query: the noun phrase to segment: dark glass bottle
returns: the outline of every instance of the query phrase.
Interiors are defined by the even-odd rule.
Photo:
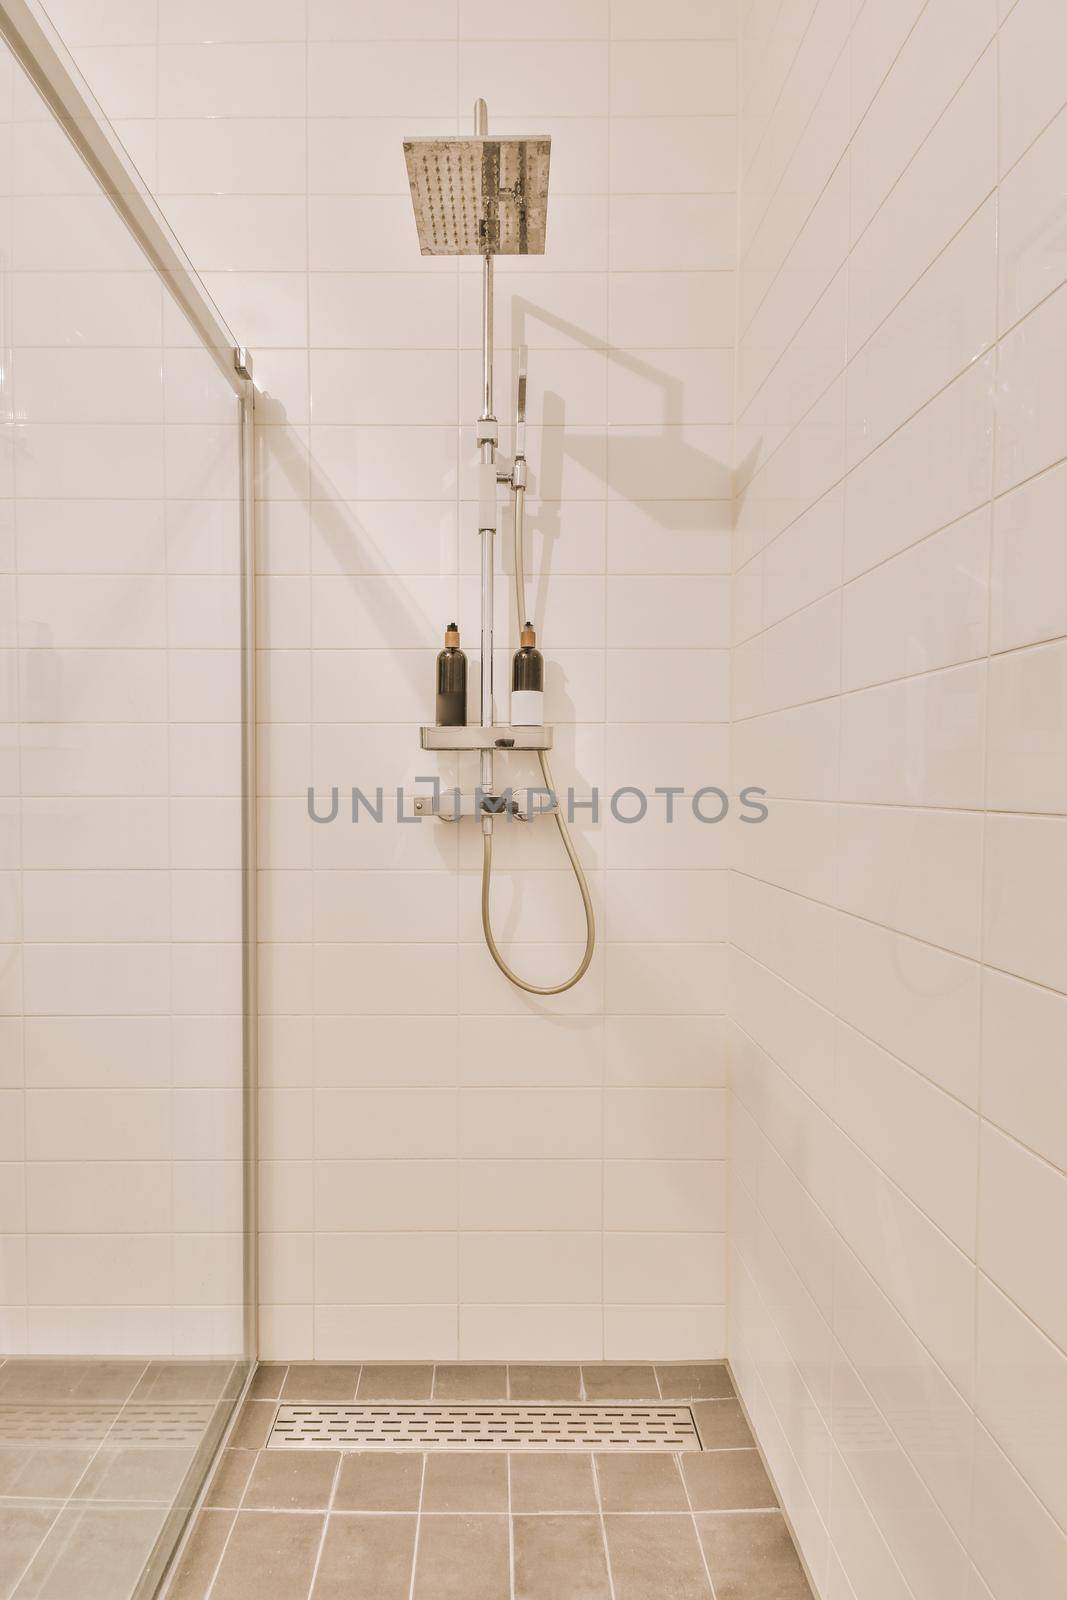
[[[467,657],[460,648],[460,636],[457,625],[452,621],[446,630],[444,647],[437,657],[436,672],[436,722],[438,726],[449,727],[467,726]]]
[[[542,726],[543,720],[544,658],[536,646],[536,634],[532,624],[528,620],[520,633],[520,648],[513,656],[511,691],[511,721],[513,726]]]

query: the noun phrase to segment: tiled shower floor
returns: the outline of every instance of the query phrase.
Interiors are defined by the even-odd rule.
[[[104,1360],[42,1360],[16,1358],[0,1361],[0,1600],[126,1600],[134,1594],[197,1452],[222,1407],[228,1409],[239,1390],[240,1372],[232,1363]]]
[[[724,1365],[605,1366],[267,1366],[260,1368],[168,1590],[166,1600],[617,1600],[810,1600],[810,1591]],[[370,1400],[455,1402],[500,1401],[691,1401],[702,1444],[701,1452],[526,1452],[265,1450],[278,1402],[337,1405]]]

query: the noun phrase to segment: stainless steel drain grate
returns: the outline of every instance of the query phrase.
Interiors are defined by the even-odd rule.
[[[79,1445],[97,1444],[102,1441],[117,1416],[118,1408],[115,1404],[79,1404],[53,1405],[30,1402],[0,1406],[0,1444]]]
[[[421,1450],[582,1450],[603,1449],[695,1451],[701,1448],[691,1410],[687,1405],[419,1405],[283,1405],[279,1409],[266,1447],[274,1449]]]
[[[181,1403],[123,1407],[113,1404],[62,1404],[25,1403],[0,1406],[0,1445],[97,1445],[107,1437],[111,1443],[182,1444],[197,1441],[203,1434],[215,1409],[210,1405]]]

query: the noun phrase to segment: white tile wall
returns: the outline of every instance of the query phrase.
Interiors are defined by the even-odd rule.
[[[493,128],[553,134],[549,245],[545,257],[497,263],[498,406],[507,450],[515,347],[530,346],[530,601],[549,663],[548,716],[558,724],[556,778],[577,787],[723,784],[728,753],[737,80],[734,0],[641,7],[624,0],[538,5],[457,0],[401,6],[284,0],[265,6],[150,6],[129,30],[60,0],[51,9],[107,109],[143,119],[160,202],[225,313],[254,351],[261,386],[260,483],[264,1306],[264,1355],[715,1355],[724,1351],[724,1271],[726,830],[694,822],[576,825],[597,908],[602,948],[583,985],[558,1001],[534,1004],[504,983],[481,947],[476,842],[433,828],[314,828],[304,810],[306,785],[395,789],[429,770],[415,728],[431,716],[433,659],[444,623],[457,614],[476,669],[478,591],[471,426],[481,398],[477,264],[419,257],[400,148],[404,134],[467,129],[475,95],[487,97]],[[511,956],[531,976],[557,977],[581,954],[581,911],[553,829],[497,841],[496,916]],[[170,610],[187,655],[181,688],[198,717],[226,619],[226,591],[195,577]],[[157,49],[158,102],[133,106],[129,46]],[[505,549],[499,611],[502,676],[512,627]],[[645,1197],[641,1222],[618,1187]]]
[[[1067,1587],[1067,1510],[1061,1489],[1067,1340],[1059,1259],[1067,1223],[1062,1062],[1067,995],[1064,934],[1064,707],[1062,305],[1063,8],[1043,0],[959,4],[955,0],[787,0],[780,6],[741,4],[741,242],[733,727],[735,771],[762,763],[778,805],[733,872],[731,1360],[821,1595],[869,1600],[1055,1594]]]
[[[215,368],[191,348],[159,281],[5,52],[0,67],[0,144],[9,178],[0,205],[5,237],[18,213],[18,246],[4,251],[3,423],[19,436],[5,473],[0,552],[0,701],[4,827],[0,896],[3,1128],[0,1138],[0,1349],[18,1354],[236,1355],[242,1348],[239,891],[239,655],[236,401]],[[88,67],[119,112],[154,117],[155,6],[77,7]]]
[[[1064,940],[1065,456],[1060,387],[1067,313],[1061,208],[1066,30],[1057,0],[740,0],[708,0],[374,4],[281,0],[268,5],[99,7],[54,0],[53,11],[129,136],[219,301],[257,354],[261,407],[264,1353],[295,1357],[712,1355],[724,1349],[726,1158],[732,1152],[729,1350],[820,1594],[836,1600],[1052,1597],[1067,1585],[1060,1414],[1067,1371],[1067,1312],[1051,1249],[1067,1228],[1062,1050],[1067,998]],[[771,825],[736,837],[700,827],[579,826],[604,942],[585,986],[559,1003],[535,1008],[504,986],[480,947],[472,841],[412,830],[309,830],[303,786],[411,782],[439,627],[454,608],[470,641],[478,613],[469,432],[477,385],[477,273],[418,258],[398,147],[403,134],[464,128],[478,92],[500,128],[547,127],[554,141],[549,253],[498,270],[501,343],[531,346],[532,602],[545,635],[559,766],[578,786],[717,782],[732,744],[733,782],[762,781],[776,800]],[[131,763],[115,727],[151,728],[168,696],[197,724],[219,720],[213,686],[227,619],[225,573],[183,565],[167,529],[139,526],[108,516],[110,601],[138,592],[127,639],[89,635],[76,540],[58,514],[26,523],[39,617],[15,628],[25,702],[52,725],[99,719],[109,732],[31,747],[43,805],[24,830],[26,916],[70,929],[6,985],[73,982],[78,874],[105,872],[112,931],[151,961],[152,907],[138,898],[165,841],[173,861],[209,872],[228,866],[226,817],[194,786],[161,830],[156,780],[130,789],[121,848],[93,808],[105,762]],[[92,461],[76,451],[39,360],[24,427],[50,474],[89,473],[102,496],[120,459],[140,495],[210,462],[131,431],[125,380],[158,331],[127,258],[92,233],[84,264],[109,269],[115,297],[88,305],[56,256],[76,195],[57,211],[48,149],[17,151],[19,264],[39,268],[14,295],[15,327],[117,346],[111,391],[84,390],[98,415]],[[87,1019],[74,1066],[65,1016],[26,1026],[27,1134],[63,1162],[73,1119],[105,1060],[146,1148],[167,1134],[137,1065],[150,1038]],[[500,840],[497,894],[511,952],[535,974],[560,969],[581,933],[553,835]],[[166,611],[185,648],[166,684],[144,642],[160,577],[173,564]],[[99,1175],[84,1226],[113,1217],[124,1192]],[[37,882],[57,860],[71,876],[67,902]],[[203,904],[225,918],[225,882],[204,879]],[[154,47],[156,97],[132,69]],[[513,358],[500,356],[504,421]]]

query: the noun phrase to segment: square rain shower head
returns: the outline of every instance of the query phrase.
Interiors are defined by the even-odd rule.
[[[427,137],[404,140],[404,149],[421,251],[425,255],[543,254],[545,242],[551,139],[547,136],[516,137],[470,136],[453,138]]]

